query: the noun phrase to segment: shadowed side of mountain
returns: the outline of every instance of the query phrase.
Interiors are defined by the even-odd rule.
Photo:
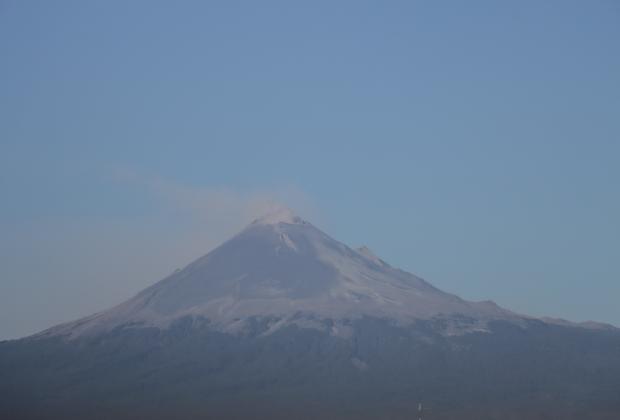
[[[0,348],[1,391],[0,412],[25,418],[81,418],[88,413],[99,413],[101,418],[126,418],[147,416],[154,418],[298,418],[411,418],[421,401],[429,412],[427,418],[444,419],[459,413],[459,418],[489,420],[515,418],[609,419],[611,414],[620,412],[620,403],[616,392],[620,384],[620,334],[559,326],[533,321],[525,328],[503,321],[492,322],[491,332],[448,337],[439,333],[435,321],[423,321],[404,327],[383,319],[365,318],[349,322],[350,335],[346,338],[332,333],[335,323],[322,320],[324,328],[300,328],[293,324],[270,333],[270,320],[253,318],[242,334],[229,334],[210,329],[207,322],[200,327],[189,317],[164,330],[155,328],[119,329],[103,336],[66,341],[58,337],[1,343]]]

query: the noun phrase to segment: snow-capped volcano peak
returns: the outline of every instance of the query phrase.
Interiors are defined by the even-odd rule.
[[[254,222],[235,236],[204,256],[143,291],[121,305],[87,319],[66,325],[56,331],[74,336],[125,326],[155,326],[164,328],[180,318],[206,319],[213,325],[220,325],[227,328],[240,320],[258,317],[283,320],[283,325],[290,320],[303,318],[341,320],[370,316],[407,322],[455,314],[477,320],[475,329],[490,319],[501,319],[512,316],[506,311],[493,305],[466,301],[436,288],[419,277],[390,266],[365,247],[355,250],[329,236],[311,224],[304,221],[287,208],[279,208]]]
[[[280,206],[270,211],[261,217],[255,220],[252,224],[275,225],[280,223],[295,224],[303,224],[304,222],[301,218],[294,213],[290,208],[284,206]]]

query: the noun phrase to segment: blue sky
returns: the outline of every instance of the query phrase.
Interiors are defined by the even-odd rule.
[[[620,187],[620,4],[616,1],[315,1],[311,2],[165,1],[0,1],[0,338],[17,337],[112,306],[212,248],[274,203],[284,202],[337,238],[353,246],[365,244],[390,263],[421,275],[438,287],[472,300],[491,299],[515,311],[578,320],[594,319],[620,325]]]

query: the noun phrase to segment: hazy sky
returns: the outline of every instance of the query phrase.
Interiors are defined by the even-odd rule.
[[[275,203],[284,202],[333,236],[353,246],[365,244],[390,263],[422,276],[438,287],[473,300],[491,299],[513,310],[531,314],[620,323],[620,3],[616,1],[279,1],[0,1],[0,338],[18,337],[116,304],[215,246]]]

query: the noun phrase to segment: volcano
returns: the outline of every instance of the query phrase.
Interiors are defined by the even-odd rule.
[[[389,265],[366,247],[353,249],[336,240],[285,208],[258,219],[216,249],[111,309],[19,340],[0,342],[0,415],[4,418],[162,418],[214,419],[231,418],[329,418],[528,419],[620,419],[620,333],[615,327],[593,323],[578,324],[546,318],[541,319],[511,312],[490,301],[471,302],[440,290],[419,277]]]

